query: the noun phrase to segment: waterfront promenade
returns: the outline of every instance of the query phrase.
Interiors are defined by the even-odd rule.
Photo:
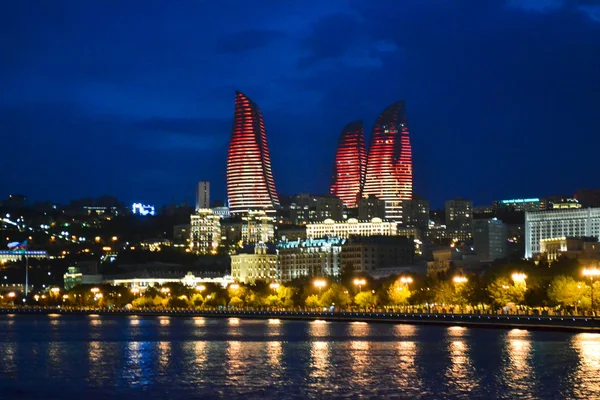
[[[553,330],[596,332],[600,333],[600,319],[587,316],[553,316],[519,315],[470,314],[413,313],[391,312],[320,311],[248,311],[238,310],[144,309],[122,309],[92,308],[88,309],[47,307],[43,308],[9,307],[0,309],[0,314],[39,315],[113,315],[149,317],[165,316],[180,317],[238,318],[253,319],[312,320],[355,322],[448,325],[491,328]]]

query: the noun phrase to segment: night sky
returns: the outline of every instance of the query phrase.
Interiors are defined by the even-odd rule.
[[[65,201],[91,196],[114,195],[127,202],[171,203],[193,202],[196,181],[211,180],[213,199],[225,199],[226,152],[232,124],[235,89],[244,92],[261,107],[265,119],[276,186],[281,194],[328,192],[335,147],[341,130],[350,120],[363,119],[368,137],[377,115],[396,100],[405,99],[413,147],[415,193],[431,200],[434,207],[455,196],[473,199],[478,206],[496,199],[573,193],[578,187],[600,187],[598,156],[600,145],[600,6],[597,1],[542,0],[488,1],[398,0],[236,1],[232,0],[146,1],[48,1],[4,0],[0,2],[0,127],[3,145],[1,197],[20,192],[35,200]]]

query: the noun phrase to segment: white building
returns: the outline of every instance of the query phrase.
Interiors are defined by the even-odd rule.
[[[328,237],[347,238],[352,235],[365,236],[383,235],[384,236],[396,236],[398,231],[397,222],[383,220],[380,218],[374,218],[369,221],[361,221],[351,218],[346,221],[335,221],[328,219],[320,223],[312,223],[306,225],[306,229],[307,239],[312,239]]]
[[[207,181],[202,181],[198,183],[196,193],[196,210],[202,209],[206,209],[210,207],[210,183]]]
[[[236,282],[247,283],[253,283],[257,280],[261,280],[271,282],[278,280],[277,265],[277,254],[273,252],[269,252],[267,245],[263,243],[254,244],[252,253],[242,253],[231,256],[231,273],[232,277]]]
[[[571,209],[525,212],[525,258],[531,258],[533,254],[541,251],[540,240],[563,237],[591,237],[600,238],[600,208],[588,208],[584,209]]]
[[[244,243],[263,243],[272,242],[275,236],[274,221],[273,216],[267,215],[265,211],[254,211],[250,210],[247,214],[242,217],[241,238]]]
[[[196,213],[191,215],[190,232],[190,251],[197,254],[216,254],[221,239],[220,216],[214,214],[211,209],[202,208],[197,210]]]
[[[304,277],[323,276],[338,277],[341,273],[341,257],[342,247],[347,239],[330,238],[325,239],[303,240],[284,242],[278,245],[279,261],[279,272],[282,282],[286,282],[298,278]]]

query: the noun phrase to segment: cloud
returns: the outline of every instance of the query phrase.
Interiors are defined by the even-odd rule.
[[[285,33],[277,30],[270,30],[254,29],[235,33],[221,38],[217,43],[216,48],[216,52],[223,54],[236,54],[260,48],[265,47],[281,38],[285,37]]]

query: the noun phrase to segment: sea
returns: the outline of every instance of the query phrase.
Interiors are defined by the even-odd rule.
[[[394,399],[600,399],[600,334],[456,327],[382,323],[268,320],[192,317],[74,316],[54,315],[0,315],[0,399],[127,399],[329,399],[379,398]]]

